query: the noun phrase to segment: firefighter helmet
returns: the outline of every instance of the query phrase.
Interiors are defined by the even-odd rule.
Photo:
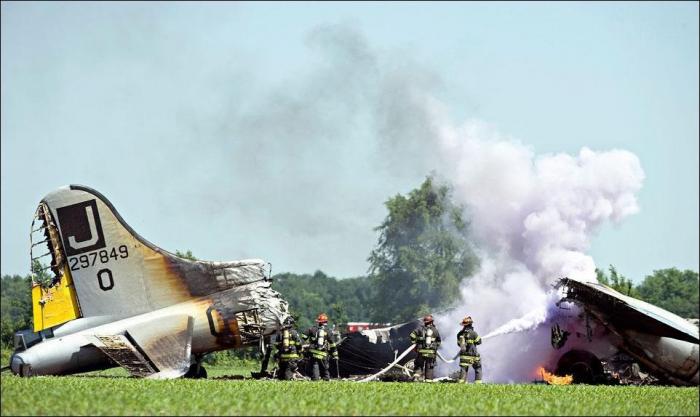
[[[328,318],[326,314],[324,313],[320,313],[316,319],[317,323],[326,323],[328,322]]]
[[[429,314],[425,316],[424,316],[423,320],[424,324],[428,324],[433,322],[433,316]]]
[[[461,324],[464,326],[467,326],[473,324],[473,320],[472,320],[471,316],[465,316],[462,320]]]
[[[283,322],[283,327],[292,327],[294,324],[294,320],[292,316],[288,316]]]

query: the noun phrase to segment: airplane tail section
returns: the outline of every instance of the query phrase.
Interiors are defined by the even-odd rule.
[[[131,316],[231,288],[267,279],[264,262],[260,260],[248,260],[229,262],[192,261],[180,258],[152,244],[140,236],[126,223],[108,200],[98,192],[85,186],[73,185],[60,188],[44,197],[37,210],[38,228],[33,230],[32,242],[36,233],[43,233],[44,240],[32,244],[34,330],[38,331],[76,318],[106,315],[120,317]],[[51,265],[43,266],[47,260],[35,251],[41,242],[47,246]]]

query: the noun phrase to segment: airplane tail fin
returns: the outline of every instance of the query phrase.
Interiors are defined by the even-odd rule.
[[[241,285],[267,279],[264,262],[260,260],[247,260],[231,262],[208,262],[183,259],[154,245],[139,235],[126,223],[107,199],[98,192],[85,186],[71,185],[60,188],[44,197],[40,203],[36,217],[41,225],[31,234],[43,233],[44,241],[32,243],[34,330],[38,331],[76,318],[106,315],[118,317],[131,316]],[[47,246],[51,261],[49,266],[41,266],[42,256],[34,251],[39,242]]]

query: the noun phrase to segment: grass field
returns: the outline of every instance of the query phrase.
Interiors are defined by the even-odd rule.
[[[384,415],[698,415],[698,388],[652,387],[572,386],[475,384],[463,385],[451,383],[360,383],[344,381],[324,382],[297,381],[293,382],[264,381],[235,379],[249,374],[249,368],[208,367],[210,380],[174,380],[158,381],[131,378],[121,369],[68,377],[49,377],[19,378],[7,373],[2,373],[2,415]]]

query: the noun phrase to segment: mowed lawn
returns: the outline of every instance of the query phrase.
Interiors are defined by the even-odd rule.
[[[210,380],[146,380],[127,377],[121,369],[79,376],[19,378],[4,372],[1,381],[1,415],[8,415],[698,415],[698,388],[597,386],[554,386],[530,384],[516,385],[486,384],[482,385],[446,383],[359,383],[347,381],[319,382],[301,381],[287,382],[241,379],[226,370],[209,368]]]

